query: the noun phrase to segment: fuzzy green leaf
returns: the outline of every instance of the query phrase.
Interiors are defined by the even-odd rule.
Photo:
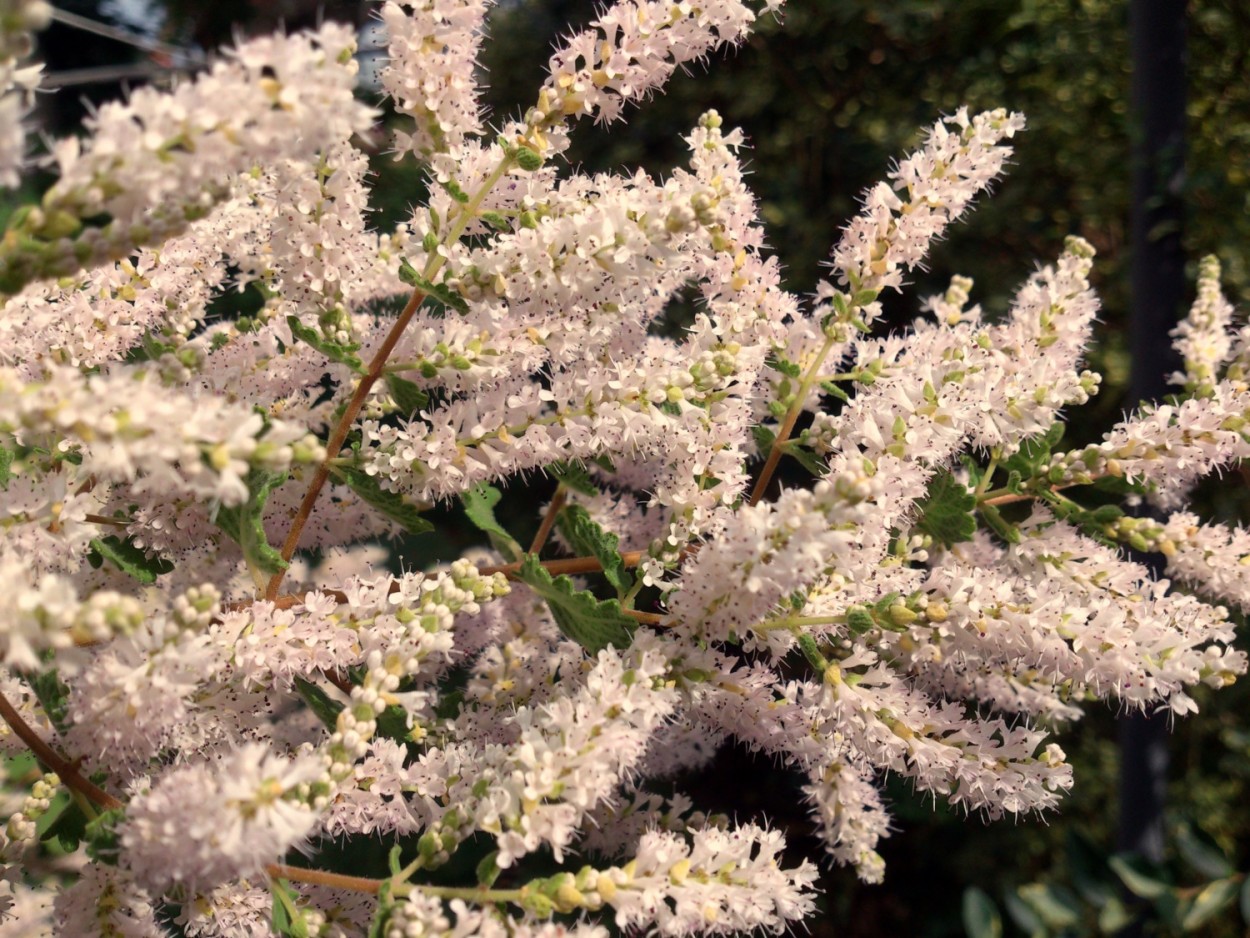
[[[500,491],[491,486],[482,484],[461,494],[461,500],[468,518],[477,527],[488,535],[494,548],[509,562],[514,562],[520,559],[523,552],[520,546],[495,518],[494,509],[502,497]]]
[[[240,505],[220,508],[215,519],[217,526],[241,547],[245,558],[250,567],[270,576],[284,569],[289,565],[281,556],[280,552],[269,544],[263,525],[263,510],[270,493],[286,481],[287,474],[252,468],[245,479],[249,492],[249,498]]]
[[[768,453],[771,448],[776,437],[775,433],[772,428],[765,425],[755,425],[751,427],[751,432],[758,452],[762,455]]]
[[[333,731],[337,724],[338,715],[343,710],[343,705],[329,697],[321,688],[302,678],[297,676],[294,680],[295,689],[301,698],[309,708],[327,728]]]
[[[560,630],[565,636],[583,646],[592,655],[609,646],[623,649],[629,645],[635,623],[623,614],[618,600],[601,601],[588,591],[578,590],[569,576],[553,577],[539,562],[537,555],[528,554],[517,576],[546,601]]]
[[[16,453],[4,446],[0,446],[0,488],[7,489],[8,483],[14,476],[11,468],[15,459]]]
[[[89,542],[92,552],[101,560],[106,560],[131,577],[144,584],[154,583],[159,576],[170,572],[175,568],[173,563],[158,555],[149,555],[129,538],[122,538],[114,535],[103,538],[95,538]],[[89,555],[88,560],[97,568],[101,564]]]
[[[402,413],[406,415],[410,415],[424,409],[429,403],[429,394],[412,382],[392,374],[385,377],[386,385],[391,396]]]
[[[418,508],[410,502],[403,495],[382,488],[375,478],[360,470],[349,468],[339,469],[345,481],[358,496],[377,511],[402,525],[407,532],[414,534],[421,534],[434,530],[434,525],[422,516]]]
[[[365,374],[366,370],[361,360],[355,353],[360,348],[359,343],[343,344],[330,341],[315,330],[301,323],[299,319],[292,315],[287,318],[288,325],[294,337],[322,353],[330,360],[348,367],[359,374]]]
[[[435,283],[421,276],[405,258],[401,263],[399,274],[400,279],[405,283],[418,289],[434,300],[463,314],[468,313],[468,304],[462,296],[441,283]]]
[[[1049,465],[1053,449],[1059,442],[1065,431],[1064,424],[1056,422],[1043,434],[1024,440],[1019,450],[1002,463],[1002,468],[1009,473],[1015,472],[1019,474],[1022,480],[1026,481],[1039,475]]]
[[[916,503],[921,515],[915,527],[928,534],[946,547],[972,539],[976,529],[976,497],[948,471],[942,469],[931,481],[927,495]]]
[[[571,462],[561,462],[549,467],[548,471],[560,484],[573,491],[586,495],[592,496],[600,494],[600,490],[583,465]]]
[[[616,590],[619,596],[623,596],[631,588],[633,580],[620,555],[618,536],[602,528],[581,505],[570,505],[561,512],[558,519],[561,531],[579,557],[589,555],[596,557],[602,566],[605,577]]]
[[[309,938],[308,927],[296,904],[296,898],[287,881],[282,879],[276,879],[269,882],[273,898],[272,907],[272,921],[273,933],[288,938]],[[296,910],[294,916],[290,913],[292,909]]]

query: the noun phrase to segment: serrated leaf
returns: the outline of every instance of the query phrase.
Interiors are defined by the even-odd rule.
[[[618,600],[600,601],[588,591],[578,590],[569,576],[554,578],[540,563],[536,554],[527,554],[517,576],[546,601],[560,630],[565,636],[586,648],[592,655],[607,647],[626,648],[630,643],[635,622],[623,614]]]
[[[342,704],[334,700],[319,687],[298,676],[294,680],[294,687],[301,698],[309,708],[327,728],[333,731],[336,727],[338,716],[343,708]]]
[[[1226,878],[1233,874],[1234,868],[1218,845],[1208,835],[1184,822],[1176,830],[1176,839],[1178,850],[1187,863],[1197,871],[1207,877],[1213,879]]]
[[[403,282],[420,290],[428,297],[463,314],[468,313],[468,304],[462,296],[441,283],[435,283],[421,276],[405,258],[400,264],[399,277]]]
[[[948,548],[954,544],[971,540],[976,530],[976,498],[970,490],[947,470],[941,470],[934,477],[929,486],[927,495],[916,502],[921,515],[915,526]]]
[[[69,792],[60,786],[53,794],[48,807],[37,819],[35,823],[35,835],[37,840],[42,842],[52,836],[51,831],[62,815],[73,802]]]
[[[982,890],[974,886],[965,889],[962,899],[962,916],[964,928],[968,938],[1002,938],[1002,924],[1001,917],[996,906],[990,897]]]
[[[766,364],[772,369],[788,377],[796,379],[801,378],[802,374],[802,369],[798,364],[778,356],[770,356],[767,360]]]
[[[57,813],[54,820],[46,826],[39,838],[42,843],[54,842],[66,853],[75,853],[86,834],[88,819],[81,806],[66,793],[67,803]]]
[[[149,555],[128,537],[124,538],[114,535],[103,538],[94,538],[88,544],[97,556],[111,563],[123,572],[143,584],[152,584],[162,575],[171,572],[175,565],[159,555]],[[99,565],[89,559],[95,567]]]
[[[488,535],[494,548],[509,562],[515,562],[520,559],[523,552],[520,546],[495,518],[494,508],[502,498],[501,492],[489,485],[482,484],[462,493],[460,497],[467,516],[474,525]]]
[[[244,479],[250,493],[248,499],[240,505],[220,508],[215,519],[217,526],[241,547],[245,558],[250,567],[267,575],[271,575],[287,568],[288,564],[281,556],[280,552],[269,544],[263,525],[263,509],[270,494],[286,480],[288,474],[253,468]]]
[[[414,383],[393,374],[388,374],[385,379],[388,391],[401,412],[406,415],[410,415],[423,409],[429,404],[429,394]]]
[[[809,473],[818,478],[823,477],[828,471],[828,466],[824,460],[814,452],[792,441],[785,448],[785,452],[797,460]]]
[[[548,473],[562,485],[571,490],[585,495],[592,496],[600,494],[600,490],[584,466],[578,463],[562,462],[553,465],[548,468]]]
[[[86,843],[86,853],[92,860],[109,865],[116,865],[121,846],[118,828],[125,817],[125,808],[114,808],[103,811],[87,823],[83,838]]]
[[[1230,877],[1213,881],[1203,888],[1193,899],[1181,917],[1181,924],[1184,930],[1189,931],[1196,929],[1205,924],[1229,905],[1237,895],[1239,890],[1239,883],[1237,879]]]
[[[1016,472],[1025,480],[1035,477],[1049,464],[1053,449],[1059,442],[1065,431],[1064,424],[1056,422],[1043,434],[1029,438],[1023,441],[1019,450],[1002,463],[1002,468],[1009,473]]]
[[[1117,854],[1108,859],[1108,864],[1124,884],[1127,889],[1135,895],[1147,899],[1154,899],[1160,897],[1169,890],[1170,886],[1153,867],[1140,857],[1130,854]]]
[[[312,328],[304,325],[295,315],[287,316],[287,322],[293,337],[320,352],[332,361],[346,366],[359,374],[365,374],[366,370],[361,360],[355,353],[360,348],[358,344],[343,344],[330,341]]]
[[[421,534],[434,530],[434,525],[422,516],[419,509],[402,495],[382,488],[375,478],[362,471],[351,468],[343,468],[338,470],[347,484],[360,498],[377,511],[402,525],[407,532],[414,534]]]
[[[37,674],[25,673],[22,677],[31,688],[52,725],[60,734],[67,730],[68,700],[69,688],[60,680],[56,669],[50,669]]]
[[[776,438],[774,431],[769,427],[765,425],[756,425],[751,427],[751,432],[758,451],[762,454],[766,454],[771,448]]]
[[[558,523],[562,532],[578,556],[592,555],[599,560],[606,578],[621,597],[631,588],[633,580],[620,555],[618,536],[602,528],[581,505],[570,505],[559,514]]]

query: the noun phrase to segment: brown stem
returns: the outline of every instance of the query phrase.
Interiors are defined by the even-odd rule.
[[[90,513],[84,516],[84,520],[91,523],[102,525],[106,525],[124,528],[128,526],[129,522]]]
[[[271,864],[266,867],[266,874],[274,879],[283,879],[311,884],[320,885],[376,895],[386,880],[372,879],[346,875],[319,870],[296,867],[283,864]]]
[[[529,553],[538,554],[546,542],[553,528],[557,516],[567,500],[567,488],[562,484],[557,487],[539,528],[529,549]]]
[[[761,500],[783,454],[782,447],[789,439],[789,434],[793,429],[801,413],[801,407],[792,407],[786,415],[783,423],[780,427],[771,447],[767,458],[754,487],[748,504],[754,506]]]
[[[0,694],[0,715],[24,744],[30,749],[39,761],[58,776],[63,784],[86,797],[96,804],[107,809],[123,807],[123,802],[101,789],[78,773],[76,766],[55,750],[31,727],[24,721],[20,714],[7,698]]]
[[[281,557],[288,562],[296,551],[302,531],[311,514],[320,492],[328,478],[330,461],[339,455],[349,432],[362,409],[372,387],[382,375],[387,360],[398,343],[403,333],[426,295],[422,290],[416,288],[371,361],[366,374],[362,378],[327,442],[326,459],[318,465],[281,549]],[[266,598],[272,600],[277,597],[286,570],[279,570],[270,577],[265,593]]]

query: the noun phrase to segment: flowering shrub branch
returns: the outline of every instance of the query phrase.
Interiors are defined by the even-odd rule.
[[[391,51],[382,81],[400,116],[394,151],[425,166],[431,194],[395,231],[369,231],[363,157],[353,141],[377,116],[354,97],[353,36],[341,26],[246,42],[195,83],[101,108],[84,139],[53,146],[60,175],[40,203],[15,214],[0,245],[0,576],[0,745],[32,754],[47,772],[18,778],[0,854],[13,886],[3,901],[29,934],[242,935],[606,935],[605,923],[671,935],[783,932],[814,912],[815,867],[786,861],[780,832],[706,813],[654,783],[703,765],[730,739],[775,756],[797,773],[828,857],[873,882],[885,875],[877,845],[892,826],[877,780],[894,772],[933,797],[994,817],[1050,810],[1074,781],[1061,748],[1046,735],[1093,700],[1187,714],[1195,684],[1225,685],[1247,670],[1224,606],[1250,603],[1250,536],[1184,509],[1192,484],[1250,454],[1247,328],[1235,332],[1213,259],[1202,266],[1196,305],[1174,337],[1185,363],[1176,400],[1143,407],[1089,447],[1064,449],[1062,415],[1097,393],[1100,379],[1080,366],[1097,311],[1091,246],[1077,237],[1023,283],[1006,317],[985,322],[963,276],[927,302],[909,334],[879,336],[881,301],[1003,171],[1024,118],[1001,110],[944,117],[875,189],[832,250],[832,273],[809,306],[783,289],[737,155],[746,138],[709,111],[685,137],[690,159],[669,177],[580,173],[558,164],[577,119],[619,120],[681,66],[741,39],[781,2],[622,0],[555,51],[532,108],[487,138],[474,65],[490,5],[479,0],[413,0],[382,5]],[[431,505],[456,500],[485,545],[427,571],[376,573],[393,534],[432,535]],[[495,513],[499,482],[537,470],[558,481],[527,551]],[[35,80],[15,65],[47,10],[29,1],[1,23],[9,89]],[[358,877],[323,848],[331,839],[392,844],[389,877]],[[21,879],[18,863],[50,836],[85,863],[64,881]],[[213,297],[254,282],[265,302],[253,316],[209,322]],[[0,106],[0,181],[12,182],[21,110],[11,91]],[[649,329],[678,290],[697,294],[695,322],[676,338]],[[813,482],[773,493],[777,467],[791,457]],[[1160,552],[1174,581],[1156,579],[1123,549]],[[1120,499],[1165,506],[1165,521],[1126,515]],[[445,881],[467,863],[476,880]]]

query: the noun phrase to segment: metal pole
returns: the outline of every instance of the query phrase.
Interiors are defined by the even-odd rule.
[[[1130,407],[1143,400],[1157,400],[1167,393],[1166,376],[1179,367],[1166,335],[1177,323],[1185,292],[1182,236],[1185,140],[1185,0],[1132,0],[1129,12],[1132,65],[1133,201],[1131,213],[1131,279],[1132,307],[1129,321],[1131,361]],[[1121,755],[1118,847],[1156,861],[1162,860],[1165,839],[1163,817],[1168,761],[1166,714],[1131,714],[1121,717],[1118,725]],[[1142,934],[1140,923],[1121,932],[1125,935]]]

